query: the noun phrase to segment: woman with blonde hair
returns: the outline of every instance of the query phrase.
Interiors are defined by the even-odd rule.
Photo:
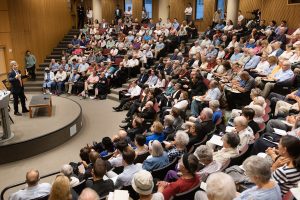
[[[50,193],[49,200],[71,200],[72,198],[70,183],[70,182],[67,176],[62,175],[58,175],[60,176],[57,176],[53,184],[52,185],[51,191]]]
[[[149,134],[146,138],[146,145],[148,145],[151,140],[159,140],[157,141],[162,142],[165,138],[164,133],[163,135],[163,130],[164,128],[161,122],[159,121],[154,121],[150,129],[151,131],[150,136]]]

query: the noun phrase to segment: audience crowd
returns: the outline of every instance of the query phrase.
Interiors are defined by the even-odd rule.
[[[44,92],[60,95],[65,92],[91,99],[105,99],[111,88],[116,88],[130,80],[129,88],[119,91],[119,106],[112,108],[117,112],[127,110],[126,116],[119,132],[111,138],[105,137],[81,149],[79,154],[81,160],[64,165],[61,170],[62,175],[57,177],[52,185],[38,183],[39,179],[38,171],[34,170],[29,171],[26,176],[27,188],[11,195],[12,200],[49,195],[49,199],[101,199],[117,189],[127,190],[133,199],[167,200],[180,195],[191,195],[188,199],[230,200],[235,199],[266,199],[279,200],[292,194],[290,189],[298,187],[300,179],[300,117],[299,113],[300,93],[299,85],[300,43],[300,28],[292,31],[284,20],[278,24],[274,21],[266,23],[262,18],[258,23],[247,23],[246,19],[239,12],[239,20],[235,26],[231,20],[223,21],[215,14],[213,26],[208,26],[204,33],[198,31],[193,21],[180,23],[175,19],[169,19],[164,23],[161,18],[156,24],[151,18],[146,22],[141,23],[136,19],[131,19],[130,9],[123,19],[119,18],[112,25],[104,20],[84,25],[79,36],[75,35],[67,50],[62,52],[62,58],[59,62],[53,59],[45,71]]]

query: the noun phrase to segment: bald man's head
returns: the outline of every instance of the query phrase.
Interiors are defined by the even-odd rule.
[[[81,193],[79,197],[79,200],[98,200],[100,199],[98,195],[94,190],[89,188],[85,188]]]
[[[29,187],[31,187],[37,185],[39,181],[39,171],[37,170],[33,170],[33,169],[31,170],[26,173],[26,181]]]

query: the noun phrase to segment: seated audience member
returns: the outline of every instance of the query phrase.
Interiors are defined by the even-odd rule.
[[[154,121],[150,129],[151,133],[150,134],[152,135],[148,135],[146,138],[146,145],[148,145],[151,140],[157,140],[162,143],[165,138],[165,136],[163,132],[164,127],[163,126],[160,121]]]
[[[118,167],[123,166],[122,159],[123,161],[122,155],[122,151],[123,153],[124,149],[128,147],[128,143],[124,140],[120,140],[120,141],[116,143],[116,149],[113,157],[108,160],[112,168],[113,167]]]
[[[78,80],[80,76],[77,72],[77,69],[73,69],[72,72],[69,77],[68,82],[67,80],[66,84],[68,87],[68,94],[72,94],[73,92],[72,93],[73,86],[77,81]]]
[[[52,200],[65,199],[74,200],[78,199],[78,196],[76,192],[70,187],[70,183],[68,177],[67,177],[63,175],[56,177],[52,185],[52,186],[49,198],[47,199]]]
[[[61,173],[67,177],[69,178],[70,182],[70,186],[73,187],[79,184],[80,183],[79,179],[75,176],[74,177],[73,170],[72,166],[68,164],[64,164],[61,169]]]
[[[209,90],[202,96],[194,96],[191,105],[191,110],[192,114],[194,117],[198,117],[200,112],[201,112],[204,107],[207,107],[209,101],[215,100],[219,100],[221,96],[221,93],[219,88],[218,87],[218,82],[214,80],[210,82],[209,86]]]
[[[189,142],[189,138],[188,134],[184,131],[177,131],[175,134],[174,141],[170,142],[168,142],[164,141],[165,147],[165,148],[169,149],[167,153],[168,155],[169,161],[171,162],[175,159],[182,156],[186,151],[186,147]]]
[[[149,152],[149,149],[147,145],[146,144],[146,139],[145,135],[141,134],[136,134],[134,139],[134,143],[136,147],[135,150],[135,152],[136,156],[144,154]]]
[[[95,84],[99,82],[99,76],[98,76],[96,71],[94,70],[93,72],[87,79],[84,83],[84,89],[81,93],[81,94],[85,99],[88,95],[88,91],[93,89]]]
[[[248,125],[251,128],[253,132],[253,134],[255,134],[260,130],[259,126],[253,119],[255,115],[255,111],[251,108],[243,108],[242,112],[242,116],[243,116],[247,119]]]
[[[284,109],[289,111],[293,110],[295,111],[299,111],[300,105],[299,107],[300,99],[300,87],[299,89],[287,95],[286,96],[274,93],[272,93],[270,94],[271,102],[271,108],[273,108],[274,112],[274,116],[278,116],[279,111],[283,110]],[[275,105],[275,111],[274,108],[274,103]]]
[[[173,196],[179,193],[181,193],[193,188],[198,185],[200,181],[200,177],[196,174],[197,169],[198,171],[198,160],[193,154],[189,155],[190,154],[185,153],[179,161],[178,164],[179,171],[182,175],[177,181],[169,183],[164,181],[160,181],[157,183],[158,187],[158,192],[162,193],[164,197],[165,200],[169,200]]]
[[[250,92],[252,88],[254,85],[254,79],[250,76],[248,72],[244,71],[240,73],[240,81],[233,80],[232,83],[232,87],[230,88],[225,88],[225,93],[228,105],[229,110],[231,110],[237,106],[244,105],[248,105],[246,104],[250,103]]]
[[[51,59],[51,62],[49,64],[49,68],[55,75],[56,73],[59,69],[59,64],[54,60],[56,59]]]
[[[89,161],[87,163],[85,160],[81,160],[83,161],[81,162],[85,169],[83,172],[80,168],[79,171],[79,172],[78,176],[79,180],[84,180],[85,178],[85,180],[89,178],[90,177],[92,177],[92,169],[94,164],[96,160],[99,156],[99,153],[95,151],[92,149],[90,149],[88,153],[88,158],[85,158]]]
[[[100,198],[98,194],[92,189],[88,188],[85,188],[81,193],[78,199],[79,200],[99,200]]]
[[[63,91],[64,86],[66,78],[67,78],[67,74],[66,73],[62,67],[59,67],[59,69],[55,75],[53,85],[52,87],[55,89],[55,93],[58,95],[60,95]]]
[[[113,153],[114,153],[115,149],[114,143],[113,142],[111,138],[107,137],[103,137],[101,143],[96,144],[96,147],[94,147],[95,150],[101,154],[98,154],[102,157],[109,155]]]
[[[187,128],[188,128],[187,132],[189,136],[189,142],[187,146],[187,150],[189,150],[193,145],[202,141],[199,136],[200,136],[202,129],[201,131],[201,127],[200,124],[196,123],[192,123],[190,124],[189,124]]]
[[[234,123],[235,131],[238,135],[240,139],[240,142],[238,146],[238,149],[241,150],[247,145],[252,144],[254,139],[254,135],[253,131],[248,125],[248,123],[246,117],[242,116],[239,116],[234,118]]]
[[[105,162],[101,158],[97,158],[94,164],[92,171],[93,179],[91,180],[87,180],[86,185],[88,187],[92,189],[97,192],[97,193],[101,198],[109,194],[109,192],[113,192],[114,190],[114,184],[112,180],[111,179],[103,180],[103,176],[106,174],[107,170],[107,166]]]
[[[9,198],[9,199],[14,200],[25,200],[35,198],[37,198],[49,195],[51,189],[51,185],[48,183],[39,183],[40,178],[39,175],[39,171],[37,170],[31,170],[26,173],[26,179],[27,187],[12,194]]]
[[[200,191],[196,192],[195,196],[195,200],[231,200],[235,198],[236,196],[236,187],[234,181],[231,176],[222,172],[216,172],[218,173],[211,174],[208,178],[206,182],[206,193],[202,191]]]
[[[160,193],[156,193],[152,194],[154,186],[153,178],[150,172],[149,172],[145,170],[142,170],[134,174],[131,185],[135,192],[138,193],[141,200],[143,199],[156,200],[164,200],[164,198],[162,194]]]
[[[144,134],[142,133],[146,130],[145,129],[143,126],[143,119],[137,116],[132,120],[131,127],[131,128],[127,130],[128,137],[130,137],[131,141],[134,141],[135,136],[137,135]]]
[[[175,130],[173,126],[173,125],[175,118],[171,115],[166,115],[164,118],[163,124],[164,128],[163,132],[166,138],[167,136],[168,138],[168,135],[172,134]]]
[[[209,102],[209,107],[213,112],[212,121],[215,125],[216,123],[216,126],[220,124],[221,122],[222,124],[222,119],[223,113],[221,109],[220,108],[220,104],[218,100],[213,100]]]
[[[194,152],[194,154],[197,158],[201,167],[201,168],[197,173],[201,178],[203,181],[211,174],[216,172],[220,170],[222,166],[222,164],[217,162],[218,161],[213,160],[213,150],[209,147],[206,145],[200,145]]]
[[[150,155],[143,163],[143,169],[147,170],[148,171],[152,171],[156,169],[159,169],[169,164],[169,160],[168,155],[164,150],[161,144],[158,140],[154,140],[154,141],[149,143],[149,149]]]
[[[95,95],[90,97],[92,99],[94,99],[99,98],[103,100],[104,99],[106,99],[106,95],[108,94],[109,90],[108,80],[105,76],[105,74],[106,73],[102,72],[99,77],[99,81],[94,85],[95,91]]]
[[[213,114],[213,113],[212,109],[208,108],[204,108],[201,112],[198,118],[196,119],[195,124],[199,126],[199,130],[201,130],[198,134],[198,138],[200,141],[203,140],[204,137],[209,134],[215,129],[215,125],[212,120]]]
[[[135,151],[129,146],[123,150],[122,155],[124,170],[122,173],[117,176],[115,183],[115,188],[118,188],[131,185],[131,180],[132,182],[133,175],[142,169],[140,165],[133,164],[135,157]]]
[[[213,153],[213,160],[215,160],[217,162],[222,164],[222,165],[228,161],[229,159],[238,155],[239,155],[239,152],[237,148],[240,143],[240,139],[238,135],[234,133],[226,133],[222,138],[223,144],[223,148],[220,150]]]
[[[298,183],[300,180],[300,168],[299,170],[300,163],[299,165],[300,152],[299,145],[300,147],[300,142],[299,138],[294,136],[288,135],[286,135],[281,138],[279,142],[278,149],[278,153],[280,157],[273,163],[272,168],[273,173],[272,174],[272,179],[276,181],[278,184],[280,188],[282,195],[284,195],[288,192],[290,188],[296,187]],[[274,155],[276,151],[273,149],[268,149],[267,151],[269,155]]]
[[[127,90],[129,91],[120,91],[119,94],[119,100],[121,101],[118,107],[113,107],[114,110],[118,112],[123,110],[123,106],[128,102],[132,100],[136,99],[140,96],[141,90],[141,89],[137,84],[134,80],[131,84],[129,89]]]
[[[239,194],[237,196],[234,200],[245,200],[250,198],[251,199],[265,199],[280,200],[282,199],[280,189],[277,183],[273,180],[271,180],[271,164],[264,158],[262,158],[258,156],[252,156],[248,158],[243,162],[243,168],[245,171],[245,173],[255,185]]]
[[[270,92],[274,87],[276,83],[281,83],[290,80],[294,77],[294,74],[292,70],[291,69],[291,63],[288,61],[284,61],[282,65],[282,68],[276,73],[275,74],[273,79],[271,79],[271,81],[275,81],[275,83],[273,82],[267,82],[264,87],[262,94],[263,97],[266,98],[267,98],[270,93]]]
[[[47,94],[52,94],[51,91],[55,76],[53,72],[51,71],[50,70],[47,66],[45,69],[44,78],[43,88],[44,94],[49,93]]]

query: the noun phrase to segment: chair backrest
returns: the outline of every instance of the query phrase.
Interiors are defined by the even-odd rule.
[[[229,167],[230,163],[230,159],[227,160],[227,161],[223,163],[221,168],[220,171],[221,172],[225,171],[225,169],[227,169]]]
[[[3,79],[5,80],[2,80],[2,82],[6,90],[10,90],[10,85],[8,80],[7,79]]]
[[[176,194],[173,198],[170,199],[174,200],[190,200],[194,199],[195,193],[200,190],[202,189],[200,189],[201,181],[200,183],[196,185],[196,186],[185,192]]]
[[[82,181],[77,185],[73,187],[74,191],[79,195],[80,195],[82,191],[86,186],[86,181],[84,180]]]
[[[127,186],[123,186],[122,189],[123,190],[127,190],[129,194],[129,196],[132,198],[130,199],[137,200],[139,199],[139,194],[133,189],[131,185]]]
[[[150,154],[151,153],[147,152],[139,155],[138,154],[134,161],[135,165],[137,163],[143,163]]]
[[[235,165],[241,165],[246,158],[247,156],[247,152],[249,148],[249,145],[245,145],[240,151],[239,155],[236,156],[231,158],[230,161],[228,168],[229,167]]]
[[[195,149],[199,146],[206,143],[208,139],[208,135],[204,135],[206,136],[202,139],[203,140],[199,142],[194,144]]]
[[[151,172],[154,179],[155,178],[161,180],[163,180],[165,176],[169,170],[174,170],[177,163],[179,159],[180,158],[177,158],[175,159],[170,163],[166,166],[162,168],[154,170]]]
[[[114,172],[118,174],[121,174],[123,172],[124,168],[124,166],[118,166],[120,167],[116,167],[112,169],[113,171]]]
[[[50,195],[45,195],[47,196],[44,196],[32,199],[30,200],[48,200],[49,196]]]

